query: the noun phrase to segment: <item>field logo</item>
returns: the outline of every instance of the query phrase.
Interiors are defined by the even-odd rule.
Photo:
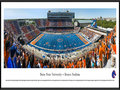
[[[113,70],[112,74],[112,78],[115,78],[116,74],[115,70]]]

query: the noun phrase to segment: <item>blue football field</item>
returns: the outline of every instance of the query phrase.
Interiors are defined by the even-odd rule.
[[[49,53],[62,53],[71,52],[85,47],[90,45],[91,44],[87,39],[83,38],[80,34],[76,33],[64,34],[49,34],[43,33],[37,37],[33,41],[29,43],[29,45],[34,47],[40,50],[42,50]],[[33,42],[35,43],[32,43]]]

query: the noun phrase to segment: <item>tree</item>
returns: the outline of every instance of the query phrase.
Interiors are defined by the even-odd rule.
[[[105,28],[114,28],[115,24],[116,26],[116,21],[112,22],[112,21],[101,20],[97,20],[97,25],[100,26],[104,27]]]

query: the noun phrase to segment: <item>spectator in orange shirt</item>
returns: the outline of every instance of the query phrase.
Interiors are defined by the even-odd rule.
[[[77,63],[75,61],[74,68],[77,68]]]
[[[103,47],[102,49],[101,43],[99,49],[99,54],[100,64],[100,68],[102,68],[102,60],[103,56],[102,58],[103,51]]]
[[[113,54],[114,52],[116,55],[116,47],[115,40],[112,45]]]
[[[86,67],[86,62],[85,57],[82,58],[83,66],[85,69]]]
[[[43,68],[43,61],[41,59],[40,62],[41,68]]]
[[[102,48],[103,46],[103,52],[105,56],[105,54],[106,45],[105,41],[103,45]]]
[[[98,49],[99,48],[95,48],[95,53],[97,53]]]
[[[114,41],[111,48],[112,48],[112,53],[111,51],[112,55],[112,67],[116,66],[115,65],[116,59],[116,45],[115,41]]]
[[[80,60],[78,60],[77,63],[77,68],[80,68]]]
[[[68,61],[67,64],[67,68],[70,68],[69,65]]]
[[[77,68],[80,68],[80,61],[81,57],[77,62],[76,65]]]
[[[105,43],[107,43],[107,36],[105,36]]]
[[[83,66],[82,59],[80,59],[80,63],[79,64],[81,69]]]
[[[56,64],[52,65],[55,67],[53,68],[56,68]]]
[[[49,65],[47,65],[47,68],[49,68]]]

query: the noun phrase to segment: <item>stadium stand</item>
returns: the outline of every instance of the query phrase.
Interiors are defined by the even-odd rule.
[[[31,31],[33,30],[29,27],[31,26],[26,26],[27,28],[27,30]]]
[[[22,26],[21,29],[24,33],[28,33],[27,27],[26,26]]]
[[[116,44],[116,28],[113,29],[115,30],[111,30],[109,34],[100,40],[96,43],[91,43],[91,40],[98,35],[100,35],[94,32],[93,32],[86,28],[84,28],[78,32],[74,33],[73,31],[75,30],[79,30],[80,28],[79,27],[75,27],[75,29],[73,25],[70,16],[68,21],[65,16],[64,19],[59,20],[58,16],[56,21],[55,18],[43,19],[35,19],[35,26],[31,24],[29,25],[24,25],[24,23],[23,22],[21,26],[18,22],[20,20],[5,20],[4,29],[5,30],[4,37],[4,57],[5,68],[101,68],[105,67],[106,64],[108,60],[111,60],[111,66],[113,67],[115,66]],[[19,36],[21,36],[26,43],[27,44],[23,45],[15,38]],[[45,28],[45,32],[40,31],[38,27],[43,28]],[[18,63],[13,60],[18,59]],[[51,33],[47,32],[49,31],[53,32]],[[9,61],[13,61],[13,65],[11,62]],[[56,12],[54,17],[57,15]],[[93,26],[97,23],[93,24],[95,23],[92,24]],[[73,55],[74,56],[76,57],[74,59]],[[60,28],[63,27],[65,28]]]
[[[32,30],[35,30],[35,26],[31,24],[30,27]]]
[[[32,37],[31,33],[27,33],[29,34],[25,34],[25,36],[28,40],[32,40],[33,39],[33,35]]]
[[[13,21],[13,24],[16,29],[18,34],[21,34],[21,31],[18,23],[15,19],[15,21]]]
[[[80,32],[86,35],[88,38],[88,39],[92,40],[91,39],[97,34],[93,32],[88,30],[89,29],[85,28],[80,31]]]

